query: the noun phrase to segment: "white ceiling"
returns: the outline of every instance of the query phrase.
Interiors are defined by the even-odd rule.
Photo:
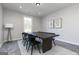
[[[4,3],[2,4],[3,8],[13,9],[12,10],[18,11],[25,14],[29,15],[34,16],[42,17],[54,12],[55,11],[64,7],[71,5],[72,4],[66,3],[41,3],[40,6],[36,6],[35,3]],[[20,6],[20,5],[24,8],[19,8]]]

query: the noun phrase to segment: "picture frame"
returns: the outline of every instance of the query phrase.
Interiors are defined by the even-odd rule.
[[[59,18],[55,18],[53,21],[53,28],[57,29],[61,29],[62,27],[62,18],[60,16]]]

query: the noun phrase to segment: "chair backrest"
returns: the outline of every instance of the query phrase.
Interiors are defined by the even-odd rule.
[[[36,38],[34,35],[28,34],[28,38],[30,43],[34,43],[35,42],[35,38]]]
[[[28,33],[23,32],[22,35],[23,40],[27,38],[28,38]]]

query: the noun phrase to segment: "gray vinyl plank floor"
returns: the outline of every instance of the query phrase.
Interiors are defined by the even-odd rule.
[[[31,51],[29,49],[28,53],[26,49],[23,45],[22,42],[22,40],[18,40],[20,41],[14,41],[6,43],[4,43],[2,47],[0,49],[0,55],[30,55]],[[56,45],[57,46],[53,46],[51,50],[47,51],[46,53],[42,53],[40,54],[38,50],[34,49],[33,54],[34,55],[77,55],[77,53],[68,49],[64,48],[60,46]]]
[[[34,49],[33,54],[34,55],[75,55],[79,54],[75,52],[70,50],[57,45],[55,46],[53,46],[51,50],[47,51],[46,53],[42,53],[40,54],[38,50]],[[22,41],[20,41],[22,40],[18,41],[18,44],[22,55],[30,55],[31,54],[31,50],[30,50],[27,52],[26,48],[22,45]]]
[[[21,54],[17,41],[11,41],[13,42],[8,42],[4,43],[0,49],[0,55],[20,55]]]

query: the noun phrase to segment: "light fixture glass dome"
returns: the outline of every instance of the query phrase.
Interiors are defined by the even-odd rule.
[[[36,6],[40,6],[40,3],[36,3]]]

